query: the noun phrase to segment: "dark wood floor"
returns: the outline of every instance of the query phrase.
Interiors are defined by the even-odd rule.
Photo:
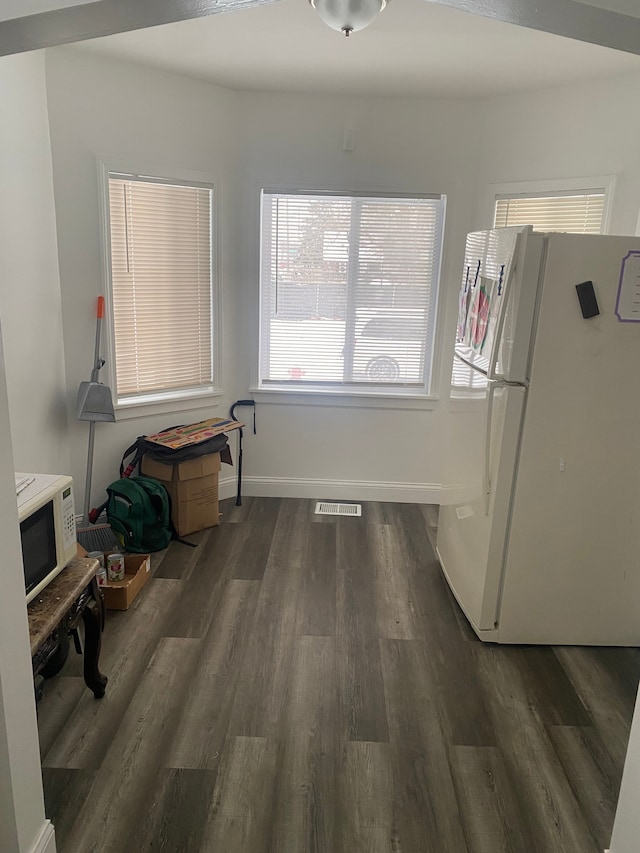
[[[441,577],[432,549],[434,509],[394,504],[364,504],[362,518],[314,518],[312,501],[246,498],[241,509],[226,501],[222,526],[197,535],[197,550],[173,542],[131,610],[108,614],[101,664],[110,681],[105,698],[97,702],[83,685],[79,660],[73,653],[61,675],[46,684],[39,720],[47,813],[55,824],[59,853],[137,853],[141,851],[248,853],[601,853],[609,841],[640,667],[638,650],[485,646],[475,639]]]

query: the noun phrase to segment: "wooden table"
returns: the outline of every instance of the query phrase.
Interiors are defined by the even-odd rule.
[[[39,675],[59,646],[58,631],[63,630],[74,637],[76,649],[80,651],[77,629],[82,617],[85,629],[84,654],[84,681],[97,698],[104,696],[107,679],[100,671],[98,666],[101,643],[101,635],[104,625],[104,607],[103,598],[95,576],[99,562],[92,558],[75,558],[28,606],[28,616],[33,672],[34,676]]]

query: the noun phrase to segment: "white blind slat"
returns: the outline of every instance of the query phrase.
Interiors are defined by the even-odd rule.
[[[212,337],[212,190],[206,187],[134,180],[109,175],[109,203],[111,238],[111,277],[116,363],[117,397],[125,397],[209,386],[213,380]]]
[[[500,197],[496,198],[495,227],[515,226],[531,224],[538,231],[556,231],[576,233],[601,233],[604,210],[604,190],[572,195],[561,193],[527,197]]]

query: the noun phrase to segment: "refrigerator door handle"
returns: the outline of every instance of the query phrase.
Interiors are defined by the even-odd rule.
[[[491,478],[491,444],[493,420],[494,396],[499,383],[491,382],[488,388],[486,424],[485,428],[483,478],[483,488],[485,515],[489,515],[491,492],[492,487]]]
[[[492,457],[491,453],[494,409],[494,399],[496,391],[500,389],[520,388],[525,390],[529,387],[527,383],[518,383],[501,380],[493,380],[489,382],[487,393],[487,406],[484,441],[483,480],[482,484],[485,503],[485,515],[489,515],[490,503],[490,499],[492,492],[492,483],[491,479],[492,467]]]

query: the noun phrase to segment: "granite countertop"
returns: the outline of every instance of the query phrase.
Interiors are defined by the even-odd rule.
[[[40,646],[55,629],[82,591],[86,587],[98,570],[99,564],[95,558],[74,558],[50,584],[28,604],[28,617],[31,651],[32,657]]]

